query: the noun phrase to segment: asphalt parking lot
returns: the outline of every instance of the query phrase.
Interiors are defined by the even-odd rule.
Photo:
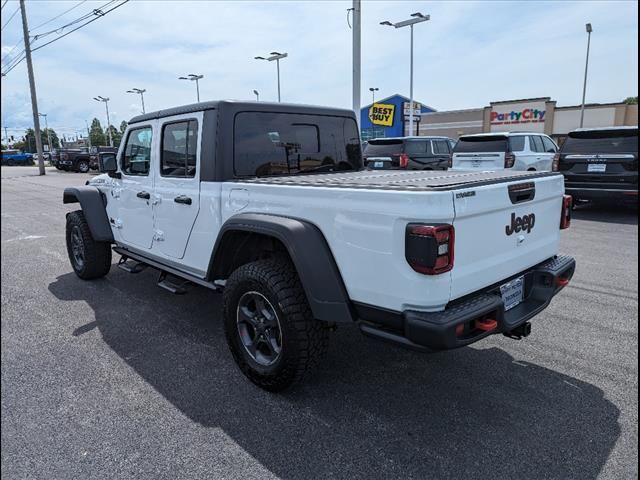
[[[64,214],[75,207],[62,205],[62,188],[82,184],[90,176],[48,169],[47,177],[35,176],[36,168],[3,167],[1,188],[2,226],[2,477],[7,479],[164,478],[510,478],[553,479],[638,478],[638,239],[637,210],[614,207],[583,206],[576,211],[571,229],[563,233],[562,251],[575,257],[579,265],[572,284],[533,323],[533,334],[522,342],[496,336],[465,349],[427,355],[399,349],[361,336],[355,328],[340,328],[333,336],[330,351],[322,369],[309,382],[283,395],[264,393],[244,379],[231,359],[222,332],[219,295],[197,287],[185,296],[174,296],[156,286],[156,273],[150,270],[132,276],[114,267],[106,278],[92,282],[80,281],[71,271],[64,244]]]

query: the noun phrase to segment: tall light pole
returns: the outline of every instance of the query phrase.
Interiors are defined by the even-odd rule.
[[[45,175],[44,158],[42,146],[42,140],[40,134],[40,128],[38,111],[36,90],[32,63],[30,41],[29,32],[26,13],[26,9],[24,0],[20,0],[20,5],[22,20],[23,31],[25,51],[25,58],[26,58],[32,108],[32,112],[34,124],[34,129],[36,149],[38,156],[38,161],[39,175]]]
[[[280,76],[279,60],[287,57],[288,55],[285,51],[285,53],[274,52],[270,52],[269,57],[256,56],[254,59],[259,60],[263,60],[271,62],[276,60],[277,68],[277,84],[278,98],[278,102],[281,102]]]
[[[352,108],[356,116],[358,127],[360,127],[361,121],[361,61],[361,0],[352,0],[353,23],[352,34]]]
[[[580,127],[583,127],[584,116],[585,104],[586,90],[587,78],[588,64],[589,56],[590,40],[590,36],[592,32],[592,25],[588,22],[585,27],[588,34],[587,50],[586,57],[585,69],[583,89],[582,101],[580,123]]]
[[[257,90],[253,90],[253,92],[256,96],[256,101],[259,102],[259,92]]]
[[[186,77],[182,76],[178,78],[181,80],[186,80],[195,81],[197,98],[197,103],[201,102],[200,101],[199,87],[199,83],[198,83],[200,79],[204,78],[204,75],[187,74],[189,75]]]
[[[109,116],[108,101],[111,100],[107,97],[97,96],[98,97],[94,97],[94,100],[105,103],[107,119],[107,129],[109,141],[109,145],[113,148],[113,141],[110,128],[110,120]]]
[[[133,89],[126,91],[126,93],[139,94],[141,98],[142,108],[142,113],[145,114],[144,95],[146,91],[146,89],[131,88]]]
[[[375,92],[379,90],[379,88],[375,87],[370,87],[369,89],[372,93],[372,104],[375,103]]]
[[[410,41],[410,105],[409,128],[409,135],[413,135],[414,114],[413,110],[413,28],[415,24],[427,21],[430,19],[430,15],[424,15],[421,13],[417,12],[410,15],[412,18],[394,24],[388,21],[379,22],[382,25],[392,26],[397,29],[407,26],[411,26]]]
[[[47,133],[47,137],[48,147],[49,152],[53,151],[52,150],[52,148],[51,141],[50,132],[48,128],[48,124],[47,117],[48,114],[44,113],[39,113],[39,116],[43,116],[45,119],[45,129]]]
[[[85,118],[85,122],[87,133],[88,145],[90,148],[92,147],[90,135],[90,130],[89,125],[87,120]]]

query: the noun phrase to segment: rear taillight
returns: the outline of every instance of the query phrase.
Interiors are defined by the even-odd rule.
[[[409,224],[406,229],[405,242],[405,258],[413,270],[419,273],[429,275],[436,275],[449,271],[453,268],[454,260],[454,253],[455,233],[453,225],[439,225],[433,226],[418,224]]]
[[[558,153],[556,153],[553,158],[552,165],[552,171],[559,171],[560,154]]]
[[[408,155],[403,153],[399,155],[399,167],[402,168],[407,168],[409,163],[409,159]]]
[[[572,207],[573,203],[572,196],[568,195],[564,195],[563,197],[561,217],[560,226],[560,230],[570,228],[571,220]]]
[[[505,153],[504,168],[511,168],[514,166],[515,162],[515,155],[510,152]]]
[[[448,161],[448,168],[452,168],[453,166],[453,154],[452,152],[449,156]]]

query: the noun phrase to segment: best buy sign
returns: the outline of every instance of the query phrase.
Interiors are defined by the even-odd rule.
[[[369,110],[369,118],[372,123],[376,125],[389,126],[393,126],[394,115],[395,111],[395,105],[391,104],[386,104],[374,103]]]

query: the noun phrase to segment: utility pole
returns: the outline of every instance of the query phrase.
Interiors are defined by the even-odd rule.
[[[353,64],[352,69],[352,107],[356,116],[358,125],[360,125],[361,119],[360,105],[361,99],[361,0],[353,0],[352,6],[353,10],[352,48],[352,60]]]
[[[90,149],[92,147],[90,135],[90,130],[89,125],[87,120],[85,118],[86,129],[87,131],[88,145]]]
[[[31,56],[31,52],[29,34],[26,13],[25,2],[24,0],[20,0],[20,4],[22,19],[23,31],[25,50],[25,54],[27,65],[32,107],[36,148],[38,156],[38,166],[40,175],[45,175],[44,157],[42,143],[39,120],[35,83]]]

